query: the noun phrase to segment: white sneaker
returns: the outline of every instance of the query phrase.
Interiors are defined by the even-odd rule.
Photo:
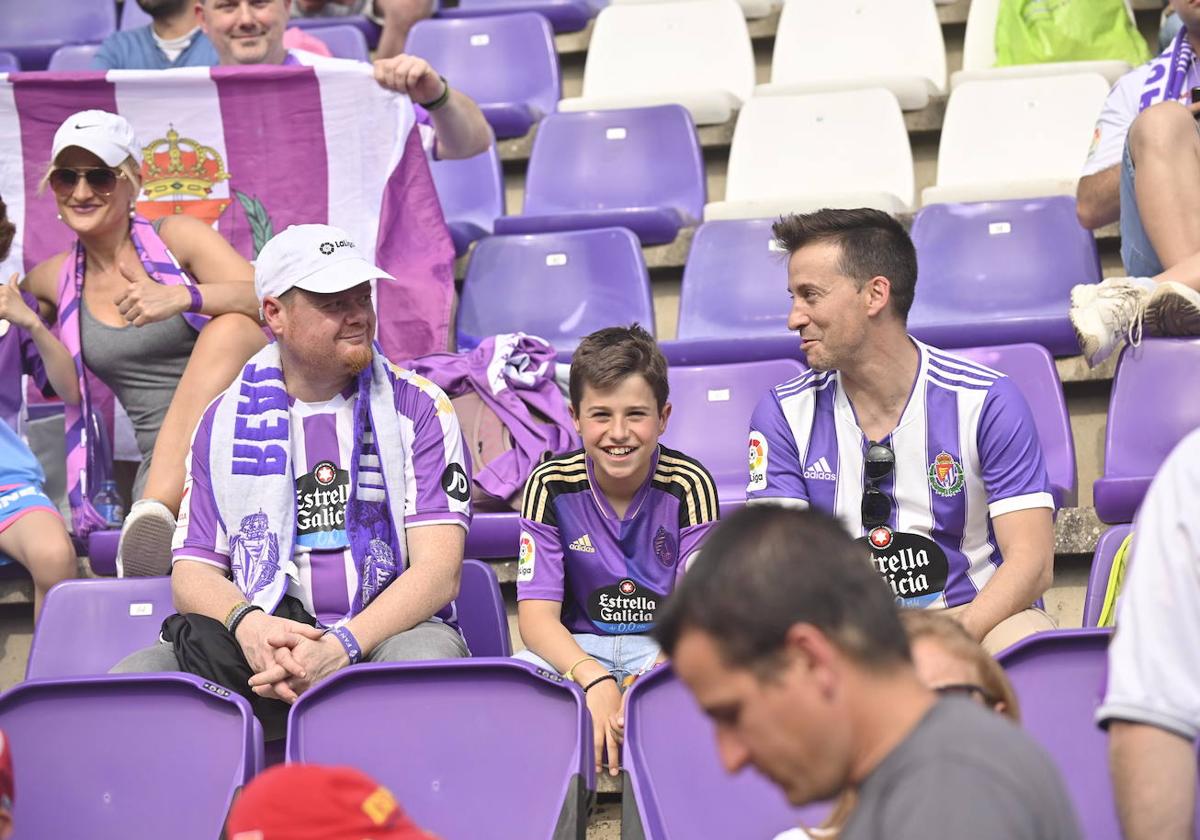
[[[1072,306],[1069,314],[1083,355],[1091,367],[1106,360],[1124,339],[1134,346],[1140,345],[1142,330],[1142,319],[1145,305],[1151,294],[1149,290],[1131,278],[1108,278],[1099,284],[1087,284],[1074,287],[1071,293]]]
[[[1145,329],[1148,334],[1158,336],[1200,336],[1200,292],[1177,282],[1160,282],[1145,304]]]
[[[153,499],[143,499],[134,503],[124,522],[119,542],[116,564],[118,577],[151,576],[169,575],[171,568],[171,546],[176,525],[175,517],[163,503]]]

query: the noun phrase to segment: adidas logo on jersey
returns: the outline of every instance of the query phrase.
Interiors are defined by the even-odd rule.
[[[569,544],[569,549],[575,551],[586,553],[594,553],[595,549],[592,543],[589,535],[585,533],[580,538]]]
[[[832,471],[825,457],[821,457],[803,471],[803,477],[807,479],[831,481],[836,481],[836,476]]]

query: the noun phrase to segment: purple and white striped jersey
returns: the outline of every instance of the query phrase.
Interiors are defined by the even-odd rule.
[[[524,493],[517,579],[517,600],[538,599],[562,602],[562,623],[573,633],[619,635],[649,632],[653,628],[657,611],[719,515],[715,484],[700,462],[660,445],[644,484],[635,495],[623,519],[619,518],[594,481],[592,462],[581,450],[547,461],[531,474]]]
[[[345,528],[345,506],[350,490],[350,465],[356,449],[354,438],[354,407],[359,395],[351,388],[326,402],[310,403],[290,401],[291,451],[296,495],[294,567],[290,567],[287,594],[297,598],[321,624],[329,627],[348,615],[361,583]],[[432,388],[421,387],[427,382],[416,377],[398,383],[396,405],[400,420],[407,485],[404,528],[436,524],[455,524],[468,528],[470,517],[469,495],[444,487],[443,476],[469,476],[459,424],[448,402],[440,407]],[[187,481],[174,542],[173,561],[184,559],[212,564],[229,574],[229,542],[225,523],[221,522],[211,485],[209,463],[213,421],[220,397],[207,408],[197,428],[187,466]],[[454,620],[452,603],[436,615],[444,620]]]
[[[913,607],[949,607],[969,603],[989,580],[1002,560],[990,519],[1016,510],[1054,506],[1034,419],[1019,389],[1002,373],[915,341],[921,359],[914,387],[897,426],[883,441],[895,454],[895,469],[876,485],[892,502],[888,525],[868,530],[862,524],[861,503],[865,484],[864,463],[868,443],[835,371],[808,371],[765,394],[752,416],[749,443],[750,475],[748,500],[815,508],[837,516],[855,537],[862,537],[872,550],[875,564],[900,603]]]

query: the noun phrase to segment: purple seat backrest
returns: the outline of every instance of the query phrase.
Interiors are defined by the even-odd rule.
[[[1043,346],[1035,344],[1014,344],[1001,346],[962,348],[952,352],[1004,373],[1016,384],[1029,405],[1035,422],[1047,469],[1057,505],[1071,507],[1077,502],[1077,483],[1073,436],[1062,386],[1053,359]]]
[[[1095,550],[1086,591],[1082,623],[1084,627],[1096,627],[1102,612],[1113,562],[1116,554],[1122,543],[1132,530],[1132,524],[1122,524],[1111,527],[1101,535]]]
[[[93,69],[91,63],[93,58],[99,50],[99,44],[88,44],[59,47],[51,57],[47,69],[53,71],[84,71]]]
[[[584,28],[590,19],[595,16],[600,8],[608,4],[606,0],[542,0],[459,0],[458,4],[446,6],[438,12],[441,18],[496,16],[525,12],[535,12],[545,17],[556,33],[576,31]]]
[[[681,290],[678,329],[678,339],[727,338],[788,335],[787,253],[773,249],[772,218],[707,222],[696,229],[684,271]]]
[[[458,88],[482,106],[505,103],[530,105],[542,115],[555,112],[561,93],[559,66],[552,31],[545,17],[531,12],[489,17],[423,20],[412,26],[404,51],[425,59]]]
[[[743,503],[748,480],[747,444],[751,416],[756,405],[772,388],[801,374],[806,368],[793,358],[695,367],[676,366],[669,369],[670,401],[673,407],[663,443],[700,461],[714,477],[722,505]]]
[[[1200,339],[1145,339],[1139,347],[1126,347],[1121,356],[1113,382],[1106,429],[1104,474],[1094,485],[1095,506],[1100,520],[1112,524],[1131,521],[1149,486],[1150,481],[1170,452],[1182,438],[1200,425],[1200,401],[1194,397],[1200,387]]]
[[[768,838],[797,825],[819,826],[829,807],[819,804],[793,809],[774,785],[752,768],[733,775],[726,773],[718,756],[713,726],[669,666],[663,666],[640,678],[628,691],[626,699],[626,735],[623,762],[627,774],[622,836],[636,836],[651,840],[729,840],[733,838]],[[643,834],[626,833],[625,821],[639,820]],[[635,799],[635,807],[630,807],[629,798]]]
[[[37,70],[45,68],[54,50],[61,46],[75,44],[99,43],[116,29],[116,8],[114,3],[94,0],[38,0],[34,2],[13,1],[4,3],[2,13],[3,25],[0,29],[0,48],[15,53],[25,70]]]
[[[924,207],[913,220],[912,237],[918,253],[919,273],[914,304],[909,317],[909,332],[939,347],[951,347],[1028,342],[1040,343],[1056,355],[1078,354],[1078,345],[1067,316],[1072,285],[1102,280],[1095,238],[1077,220],[1074,199],[1066,195],[1044,198],[961,204],[938,204]]]
[[[470,158],[451,160],[434,160],[430,162],[430,169],[447,224],[453,229],[457,225],[466,225],[475,234],[471,241],[492,232],[495,219],[505,213],[505,195],[502,169],[496,146],[492,145],[484,152]]]
[[[10,741],[17,779],[14,815],[17,838],[90,838],[112,840],[135,837],[216,838],[236,793],[260,767],[262,732],[245,699],[195,676],[179,673],[106,676],[25,682],[0,695],[0,724]]]
[[[473,657],[509,657],[512,653],[506,609],[495,573],[488,564],[474,559],[466,559],[463,564],[460,592],[455,600],[458,614],[458,623]]]
[[[358,767],[390,790],[418,824],[444,838],[487,838],[491,840],[537,840],[581,836],[587,808],[567,820],[572,831],[554,834],[563,810],[579,808],[584,791],[594,789],[590,717],[580,688],[516,660],[468,660],[367,664],[339,671],[303,695],[289,714],[287,760]]]
[[[144,26],[152,23],[152,19],[149,14],[142,10],[139,4],[134,0],[130,0],[130,2],[123,2],[121,10],[119,28],[122,30],[128,30]]]
[[[688,111],[677,104],[643,108],[551,114],[541,121],[534,141],[527,172],[523,215],[550,215],[577,210],[602,210],[647,207],[671,207],[694,222],[701,220],[706,199],[705,167],[695,128]]]
[[[79,579],[60,582],[49,591],[32,642],[25,678],[56,678],[107,673],[112,666],[132,652],[152,645],[157,641],[163,620],[174,613],[169,577],[115,579]]]
[[[0,51],[0,72],[15,72],[20,70],[20,62],[16,55],[9,51]]]
[[[373,50],[378,43],[381,31],[381,27],[363,15],[350,15],[333,17],[308,17],[292,16],[287,23],[289,28],[295,27],[303,29],[320,38],[318,30],[332,26],[348,25],[358,29],[364,36],[368,45]],[[436,0],[433,5],[436,12],[437,4]]]
[[[597,329],[637,321],[651,331],[655,322],[648,275],[638,239],[626,229],[606,229],[520,236],[496,236],[483,239],[476,245],[467,271],[457,316],[458,349],[471,350],[486,336],[518,330],[545,338],[561,352],[572,351],[581,338]]]
[[[335,24],[315,29],[308,33],[324,42],[334,57],[356,60],[366,62],[371,61],[367,41],[362,31],[358,28],[349,24]]]

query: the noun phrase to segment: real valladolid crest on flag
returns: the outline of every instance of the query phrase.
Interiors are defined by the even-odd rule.
[[[178,70],[0,75],[0,192],[19,231],[8,259],[0,265],[0,277],[25,271],[71,244],[74,234],[58,219],[53,194],[37,189],[48,167],[53,135],[66,116],[93,108],[119,113],[132,123],[142,149],[143,190],[137,201],[137,212],[150,220],[187,213],[212,225],[250,261],[271,236],[292,224],[326,223],[345,228],[398,282],[380,284],[376,291],[380,340],[386,353],[396,361],[446,348],[453,291],[453,248],[434,188],[410,101],[375,84],[369,65],[339,61],[330,67],[191,68]]]

